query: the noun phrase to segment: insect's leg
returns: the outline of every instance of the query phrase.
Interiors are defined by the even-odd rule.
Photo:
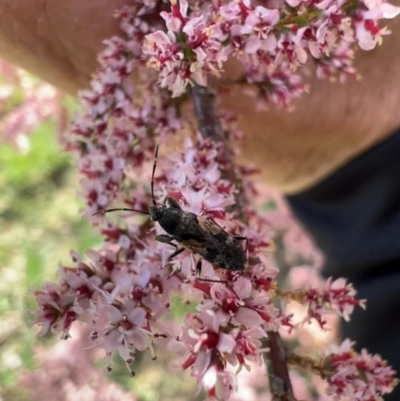
[[[167,243],[177,248],[177,245],[171,242],[175,239],[174,238],[168,235],[162,234],[160,235],[158,235],[154,238],[158,241],[163,243]]]
[[[202,260],[200,258],[196,265],[196,278],[198,281],[210,283],[219,283],[224,284],[229,288],[227,289],[231,290],[234,295],[239,299],[239,297],[238,296],[229,282],[225,280],[217,280],[204,278],[200,278],[202,264]]]
[[[157,235],[155,238],[157,241],[168,244],[174,247],[175,247],[176,250],[168,257],[168,262],[176,256],[183,252],[185,248],[178,248],[178,245],[172,242],[175,239],[172,237],[167,235],[161,234],[162,235]]]
[[[178,248],[180,249],[176,249],[168,258],[169,261],[173,259],[175,257],[181,253],[186,249],[184,248]],[[170,245],[174,245],[176,244],[172,244]]]
[[[246,241],[245,246],[245,253],[247,254],[249,239],[248,241],[248,237],[240,236],[235,236],[234,238],[237,240],[244,240]]]
[[[223,227],[216,222],[215,220],[210,217],[206,217],[205,219],[210,221],[220,228],[224,230],[226,228],[224,227]]]
[[[234,294],[236,298],[240,299],[236,292],[234,290],[232,286],[228,281],[224,280],[216,280],[204,278],[197,278],[198,281],[210,283],[216,283],[225,284],[228,289]]]
[[[200,278],[202,266],[202,261],[203,260],[199,259],[196,265],[196,271],[195,269],[196,277],[196,278],[201,280]]]

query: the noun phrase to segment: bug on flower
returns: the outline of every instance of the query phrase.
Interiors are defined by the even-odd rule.
[[[157,204],[154,195],[154,178],[157,164],[158,148],[157,144],[155,151],[155,158],[153,166],[151,182],[151,193],[153,205],[149,207],[148,212],[129,208],[117,208],[102,210],[94,214],[106,213],[116,211],[131,211],[149,215],[151,220],[159,223],[167,234],[156,235],[156,240],[173,246],[176,250],[167,258],[171,260],[186,249],[200,256],[196,266],[196,276],[199,277],[201,273],[202,258],[217,267],[233,271],[243,271],[246,266],[247,238],[239,236],[232,236],[216,223],[212,219],[199,216],[191,212],[184,211],[176,200],[167,196],[162,204]],[[213,282],[225,282],[219,280],[201,279],[202,281]],[[246,240],[246,245],[245,250],[240,243],[241,240]]]

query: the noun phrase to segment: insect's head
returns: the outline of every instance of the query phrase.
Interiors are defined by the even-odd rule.
[[[151,220],[155,221],[159,221],[162,217],[164,215],[165,207],[165,206],[158,205],[154,205],[149,207],[149,213]]]

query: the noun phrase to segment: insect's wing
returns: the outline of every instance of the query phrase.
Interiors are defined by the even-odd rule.
[[[241,245],[235,238],[231,236],[220,226],[212,220],[210,219],[198,217],[197,219],[200,228],[205,239],[210,245],[205,253],[204,259],[205,259],[219,267],[235,271],[239,271],[244,269],[246,262],[246,255]]]
[[[195,217],[194,221],[189,222],[190,229],[185,234],[185,238],[180,240],[180,243],[187,249],[194,253],[198,254],[208,261],[213,261],[213,252],[217,250],[218,241],[216,237],[221,229],[214,223],[210,220],[196,216]],[[189,231],[190,235],[187,235]]]
[[[202,237],[204,238],[203,245],[202,253],[199,252],[203,257],[206,260],[219,267],[226,268],[226,263],[224,259],[223,252],[225,246],[227,238],[229,238],[229,234],[225,230],[212,220],[207,218],[199,217],[198,215],[197,219],[199,228],[202,233]]]
[[[212,244],[208,241],[204,239],[205,240],[193,239],[185,239],[185,240],[181,242],[182,246],[192,252],[199,255],[207,260],[208,251],[212,246]]]
[[[226,240],[229,235],[224,229],[215,222],[209,218],[197,217],[197,220],[204,237],[214,245],[219,245],[224,244]]]

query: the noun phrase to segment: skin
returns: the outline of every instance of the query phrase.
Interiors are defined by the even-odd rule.
[[[386,23],[394,34],[384,38],[383,45],[369,52],[359,51],[356,56],[356,65],[363,81],[349,80],[344,84],[334,84],[314,79],[310,80],[311,92],[294,103],[295,110],[290,113],[273,109],[261,112],[256,112],[252,99],[241,93],[242,89],[237,88],[223,98],[223,106],[241,117],[240,125],[247,135],[243,148],[243,159],[260,167],[263,180],[284,193],[296,193],[313,185],[336,170],[347,162],[390,135],[400,126],[399,106],[400,102],[400,17]],[[77,91],[86,87],[96,66],[96,55],[101,49],[101,43],[103,39],[119,34],[118,23],[112,16],[113,10],[129,0],[98,0],[94,2],[78,0],[0,0],[0,56],[26,69],[75,97]],[[228,66],[227,75],[231,78],[239,73],[234,66]],[[400,0],[394,0],[393,4],[400,5]]]

